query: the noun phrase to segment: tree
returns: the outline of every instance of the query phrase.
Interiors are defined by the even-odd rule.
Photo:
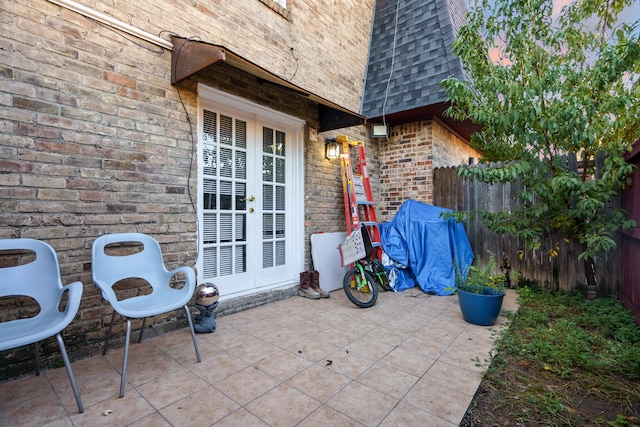
[[[521,182],[522,188],[518,195],[518,208],[511,212],[468,212],[463,214],[480,214],[484,224],[493,232],[518,237],[526,241],[529,248],[540,248],[541,238],[552,237],[557,241],[576,239],[584,250],[578,257],[584,262],[588,289],[595,289],[594,257],[615,248],[614,233],[620,229],[636,227],[623,210],[610,208],[610,203],[630,181],[634,167],[626,162],[624,156],[640,135],[640,17],[631,24],[618,24],[618,15],[634,0],[579,0],[564,7],[555,17],[552,0],[479,0],[467,16],[468,23],[461,28],[453,46],[453,53],[461,59],[466,79],[449,78],[442,81],[452,103],[446,113],[458,120],[470,119],[482,128],[471,137],[471,145],[483,153],[484,167],[465,167],[460,169],[461,176],[490,183]]]

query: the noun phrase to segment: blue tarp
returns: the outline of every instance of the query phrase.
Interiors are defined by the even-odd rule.
[[[394,285],[396,292],[419,286],[424,292],[439,295],[451,295],[456,286],[454,259],[457,263],[464,277],[473,260],[473,252],[463,225],[451,219],[442,219],[440,214],[451,210],[426,204],[413,200],[406,200],[392,220],[379,225],[383,250],[395,262],[406,267],[388,266],[387,269],[393,269],[397,275]]]

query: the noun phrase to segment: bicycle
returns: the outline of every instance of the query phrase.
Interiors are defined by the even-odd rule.
[[[347,296],[350,301],[359,307],[366,308],[373,306],[377,300],[378,292],[378,284],[385,290],[391,290],[385,268],[380,261],[372,257],[373,249],[367,228],[362,226],[348,237],[340,247],[343,264],[345,264],[345,255],[355,265],[346,273],[343,279],[343,287]]]

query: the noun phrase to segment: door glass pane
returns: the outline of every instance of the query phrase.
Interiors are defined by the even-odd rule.
[[[203,274],[205,279],[246,272],[247,265],[247,213],[247,123],[230,116],[221,115],[213,111],[203,110],[202,151],[202,160],[203,188],[202,192],[203,224],[200,234],[203,246]]]
[[[285,229],[286,225],[285,218],[286,194],[284,185],[285,181],[286,163],[284,156],[286,148],[286,133],[263,126],[263,153],[262,158],[263,168],[262,203],[263,213],[263,268],[269,268],[285,264]]]
[[[232,127],[233,120],[232,118],[221,114],[220,123],[220,143],[227,145],[231,145],[233,141],[233,125]]]
[[[263,260],[262,267],[265,268],[269,268],[274,266],[273,257],[274,257],[273,244],[272,242],[264,242],[263,245]]]
[[[286,261],[285,250],[285,242],[283,241],[277,241],[276,243],[275,264],[278,266],[285,265]]]
[[[235,177],[238,179],[246,179],[246,152],[242,151],[236,151],[235,172]]]
[[[236,185],[236,193],[235,191],[236,197],[236,210],[246,210],[246,183],[241,182],[237,182]]]
[[[233,167],[233,163],[232,156],[233,158],[233,153],[232,149],[226,148],[221,148],[220,153],[220,176],[230,178],[232,177]]]
[[[275,154],[279,156],[285,156],[285,133],[281,131],[276,131],[276,143],[274,149],[275,147]]]
[[[276,158],[275,161],[275,172],[276,182],[280,183],[284,183],[285,181],[285,160],[282,158]]]
[[[263,158],[263,181],[272,182],[273,180],[273,157],[268,155],[264,155]]]
[[[233,251],[231,246],[223,246],[219,248],[220,256],[222,261],[220,264],[220,276],[223,276],[233,274],[233,266],[232,262]]]
[[[217,243],[217,223],[216,225],[217,215],[209,213],[204,213],[204,223],[202,235],[203,243],[210,244]]]
[[[215,210],[217,206],[216,195],[217,197],[217,184],[216,180],[210,179],[205,178],[203,182],[203,208],[206,210]]]
[[[273,214],[269,213],[263,213],[263,236],[265,239],[269,239],[273,238],[274,234],[273,229]]]
[[[246,220],[247,216],[244,214],[236,214],[235,235],[235,240],[238,242],[246,242]]]
[[[220,181],[220,210],[229,210],[233,209],[232,202],[232,182],[228,181]]]
[[[217,259],[216,254],[217,252],[215,248],[205,248],[203,252],[203,273],[204,277],[217,277]]]
[[[220,222],[220,241],[228,243],[232,241],[233,231],[233,224],[232,222],[233,214],[219,214]]]
[[[203,161],[204,165],[203,170],[203,174],[215,176],[217,174],[216,169],[217,171],[217,149],[215,145],[211,144],[204,144],[203,153]]]
[[[273,210],[273,190],[272,192],[273,185],[269,184],[263,184],[263,210],[265,210],[269,211]]]
[[[285,214],[283,213],[277,213],[275,217],[276,219],[276,223],[275,227],[276,231],[276,237],[281,238],[285,237]]]
[[[284,211],[285,209],[285,188],[282,186],[277,186],[275,187],[276,193],[275,207],[277,210]]]

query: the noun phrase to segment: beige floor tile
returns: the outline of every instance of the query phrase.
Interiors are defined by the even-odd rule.
[[[240,327],[239,329],[255,337],[262,337],[271,333],[275,330],[280,329],[280,324],[276,322],[269,318],[263,318],[247,324]]]
[[[209,426],[221,420],[231,414],[239,408],[238,404],[213,388],[210,388],[200,393],[193,394],[160,410],[160,414],[169,421],[173,427],[178,427],[185,426],[190,427]]]
[[[141,385],[174,371],[181,369],[181,365],[164,353],[162,356],[155,356],[146,360],[137,359],[128,363],[126,374],[126,380],[130,383],[135,386]]]
[[[374,426],[382,421],[398,402],[398,400],[365,385],[354,381],[348,385],[325,404],[330,407],[343,414],[367,426]]]
[[[3,406],[0,412],[0,426],[6,426],[35,427],[44,425],[50,422],[64,422],[68,417],[66,412],[63,407],[59,404],[52,390],[47,383],[47,388],[35,392],[33,396],[29,399],[23,398],[7,406]],[[3,401],[5,394],[6,390],[3,390]],[[77,405],[74,413],[78,413]]]
[[[351,418],[325,405],[323,405],[298,424],[297,427],[359,427],[364,425]]]
[[[320,402],[292,387],[284,383],[263,395],[246,406],[245,408],[271,426],[291,426],[296,424],[305,418],[320,406]]]
[[[179,346],[163,349],[166,354],[177,362],[182,365],[190,365],[198,363],[196,354],[191,340],[189,343],[183,346]],[[199,349],[201,360],[204,360],[223,351],[222,349],[210,343],[200,339],[199,344]],[[190,351],[188,351],[190,347]]]
[[[375,360],[355,352],[347,349],[340,349],[335,352],[327,356],[326,360],[324,364],[328,368],[349,378],[354,379],[372,366],[375,362]]]
[[[352,381],[347,377],[318,364],[315,364],[287,381],[288,384],[315,398],[321,402],[325,402],[332,397],[344,387]]]
[[[163,417],[159,413],[155,412],[133,423],[128,425],[127,427],[171,427],[171,424]]]
[[[381,392],[397,399],[401,399],[416,383],[419,379],[419,377],[400,370],[386,364],[377,363],[357,378],[357,381],[362,383]]]
[[[60,419],[54,420],[45,424],[41,426],[43,427],[75,427],[69,417],[65,417]]]
[[[256,337],[255,339],[251,340],[232,348],[226,351],[230,355],[239,358],[250,364],[256,363],[281,351],[281,348]]]
[[[317,362],[325,359],[330,354],[334,353],[339,347],[334,344],[323,341],[315,337],[310,337],[289,347],[288,350],[301,356],[313,362]]]
[[[202,379],[212,385],[221,380],[249,366],[249,364],[235,356],[231,355],[226,352],[222,352],[215,355],[208,359],[204,360],[200,363],[189,366],[188,369]]]
[[[80,384],[90,382],[93,377],[102,376],[109,371],[113,371],[113,367],[107,359],[101,356],[98,356],[78,361],[72,363],[71,367],[77,383]],[[44,371],[43,373],[49,380],[55,388],[66,386],[71,386],[65,366],[58,368]]]
[[[383,364],[387,364],[391,366],[419,377],[423,375],[435,361],[435,359],[424,354],[416,353],[406,350],[400,347],[398,347],[392,351],[380,360]]]
[[[80,396],[84,406],[87,407],[112,398],[116,397],[119,392],[121,378],[119,373],[113,368],[109,366],[103,373],[93,375],[90,377],[76,376],[76,380]],[[69,413],[73,413],[77,412],[77,404],[69,380],[65,381],[61,381],[60,386],[56,386],[55,391],[64,407]],[[125,393],[132,387],[127,383],[125,386]]]
[[[485,360],[489,361],[489,346],[485,349],[471,348],[467,348],[460,346],[455,347],[450,347],[444,352],[440,358],[441,361],[469,371],[480,372],[484,371],[483,365]]]
[[[247,333],[224,324],[222,320],[217,323],[217,327],[215,332],[211,334],[203,334],[203,339],[211,343],[224,350],[227,350],[254,339],[255,337]]]
[[[313,363],[299,355],[284,350],[258,362],[256,365],[259,369],[266,372],[281,381],[285,381],[294,376],[311,365]]]
[[[213,424],[216,427],[268,427],[269,425],[252,414],[248,411],[243,408],[241,408],[219,421]]]
[[[72,414],[71,419],[76,426],[124,426],[144,418],[155,412],[154,408],[135,390],[131,389],[126,391],[123,398],[119,398],[116,393],[112,398],[99,402],[91,406],[85,406],[85,412],[81,414]]]
[[[307,332],[301,330],[295,325],[290,325],[290,326],[276,330],[262,336],[263,340],[284,349],[296,344],[306,339],[310,336]]]
[[[137,387],[138,392],[157,409],[163,408],[205,388],[209,386],[207,383],[186,369],[181,369],[169,373],[145,384]]]
[[[344,348],[359,354],[360,354],[372,359],[379,359],[383,357],[393,350],[395,346],[379,341],[367,334],[358,338],[350,343]]]
[[[407,333],[402,331],[392,329],[386,326],[381,326],[370,331],[367,336],[380,342],[388,344],[395,347],[399,345],[412,335],[411,333]]]
[[[482,379],[482,373],[477,371],[470,371],[444,362],[439,360],[427,371],[423,378],[434,382],[446,387],[451,388],[473,397]]]
[[[427,379],[420,379],[403,400],[404,402],[417,407],[447,421],[458,424],[466,412],[471,399],[469,395],[453,389],[446,387]]]
[[[230,398],[242,405],[246,404],[279,385],[281,381],[257,369],[254,366],[250,366],[222,380],[215,383],[215,388],[223,393]]]
[[[457,427],[459,423],[453,423],[439,418],[434,415],[415,407],[402,402],[400,402],[387,416],[379,425],[379,427],[403,427],[407,426],[450,427]]]
[[[8,382],[0,383],[0,409],[0,417],[2,413],[1,409],[7,407],[15,405],[25,401],[33,399],[38,397],[51,399],[55,398],[55,394],[48,381],[47,376],[41,373],[38,377],[35,374],[27,376]]]
[[[189,328],[184,328],[170,332],[145,340],[147,342],[154,345],[160,349],[164,351],[173,347],[179,346],[180,347],[187,346],[189,345],[193,347],[193,343],[190,332]],[[197,340],[199,335],[196,335]]]
[[[125,398],[118,398],[123,347],[112,347],[107,354],[74,362],[72,366],[86,411],[79,415],[65,368],[59,368],[0,384],[0,425],[96,427],[100,425],[166,426],[280,426],[420,426],[449,427],[458,425],[481,380],[483,366],[475,366],[489,358],[495,335],[507,318],[502,314],[493,328],[470,325],[462,319],[456,297],[428,296],[416,288],[401,293],[381,292],[377,304],[366,310],[353,305],[340,288],[329,299],[313,300],[296,297],[219,318],[215,333],[196,335],[204,359],[198,364],[188,328],[131,343]],[[506,296],[503,307],[518,305],[514,293]]]
[[[343,329],[338,329],[332,328],[323,331],[317,334],[314,338],[328,343],[333,345],[337,347],[342,347],[348,344],[356,338],[359,337],[347,332]]]

